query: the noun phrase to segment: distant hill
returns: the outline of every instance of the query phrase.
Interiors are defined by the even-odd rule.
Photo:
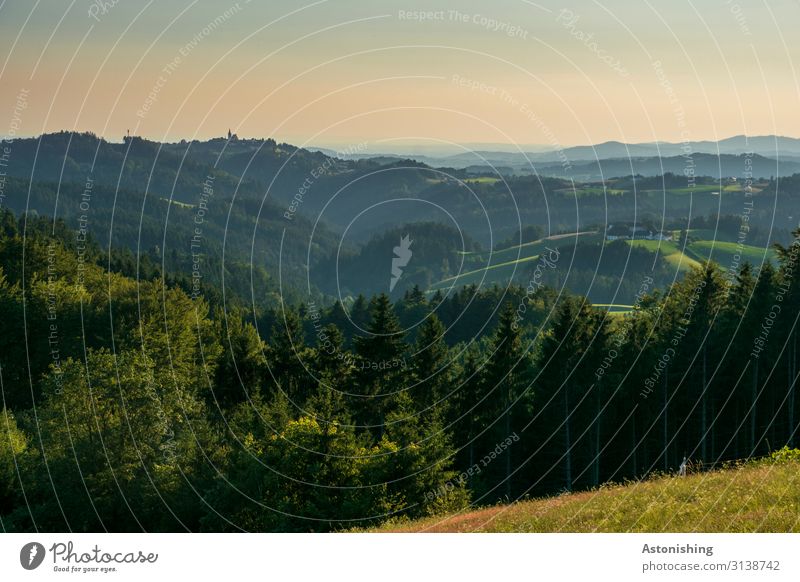
[[[103,247],[127,248],[166,266],[171,273],[190,276],[195,265],[204,279],[219,284],[226,275],[226,285],[247,299],[254,293],[261,299],[274,292],[280,277],[288,297],[307,277],[306,259],[309,248],[334,248],[336,243],[325,223],[315,226],[300,212],[286,220],[287,203],[265,195],[258,182],[241,178],[214,166],[214,150],[225,146],[222,139],[198,144],[196,158],[188,143],[160,144],[136,138],[119,143],[111,143],[92,135],[63,132],[35,138],[13,140],[3,185],[3,205],[17,213],[29,213],[64,219],[68,228],[78,229],[79,225]],[[320,161],[313,156],[302,163],[309,169]],[[192,261],[192,253],[202,253],[202,263]]]
[[[528,227],[538,227],[543,235],[592,230],[603,224],[633,220],[682,225],[706,216],[739,216],[750,195],[744,193],[740,180],[715,181],[701,176],[728,173],[739,176],[749,167],[755,176],[770,176],[777,162],[761,156],[695,154],[691,161],[697,187],[688,188],[686,157],[615,159],[571,165],[572,178],[520,175],[501,178],[482,173],[480,168],[433,167],[408,158],[342,159],[267,139],[222,139],[160,143],[134,137],[115,144],[88,133],[61,132],[13,141],[0,202],[14,211],[64,218],[72,229],[85,213],[90,234],[103,246],[125,247],[188,273],[191,269],[192,242],[199,219],[202,223],[202,252],[217,261],[217,281],[221,281],[223,255],[228,281],[250,296],[250,273],[261,271],[254,279],[252,293],[265,297],[281,284],[285,292],[308,289],[308,274],[316,288],[336,297],[342,283],[349,294],[386,291],[393,247],[405,232],[415,231],[414,257],[394,293],[402,293],[414,284],[426,289],[470,283],[485,265],[459,254],[492,248]],[[768,242],[784,240],[800,215],[800,174],[778,181],[761,180],[753,190],[749,226],[760,228]],[[607,271],[600,294],[590,294],[595,302],[610,302],[613,272]],[[516,268],[516,264],[501,266],[493,259],[491,277]],[[800,162],[781,162],[781,171],[800,170]],[[534,262],[536,253],[529,252],[512,260]],[[559,163],[548,166],[554,175],[564,172]],[[613,154],[621,144],[606,144],[605,151]],[[515,274],[526,277],[528,264]],[[604,177],[628,176],[597,181],[601,171]]]
[[[473,155],[462,156],[458,159],[440,159],[439,164],[447,164],[457,168],[462,168],[473,174],[508,176],[530,174],[546,176],[571,178],[580,181],[594,181],[635,174],[646,176],[658,176],[666,172],[676,173],[693,172],[697,176],[706,176],[714,178],[742,177],[747,172],[752,172],[754,179],[787,176],[800,172],[800,156],[785,154],[778,159],[758,154],[747,155],[738,153],[716,154],[695,152],[686,157],[677,153],[671,156],[644,155],[645,148],[631,147],[628,155],[623,151],[606,150],[606,155],[599,154],[597,159],[587,153],[583,157],[568,161],[555,161],[547,159],[524,158],[505,154],[493,157],[487,153],[485,161]],[[435,160],[426,160],[427,164],[435,164]]]
[[[536,169],[544,175],[565,176],[579,181],[598,180],[631,175],[658,176],[667,172],[678,174],[710,177],[716,179],[732,177],[743,178],[748,172],[753,179],[771,178],[777,176],[787,176],[800,172],[800,162],[770,159],[757,154],[750,156],[743,154],[726,154],[718,155],[696,153],[688,157],[681,156],[665,157],[648,157],[614,158],[591,162],[577,163],[566,169],[560,164],[543,166]]]
[[[780,136],[751,136],[737,135],[717,141],[691,141],[687,143],[661,142],[627,144],[615,141],[606,142],[592,146],[576,146],[563,149],[566,157],[571,160],[588,160],[627,157],[674,157],[689,153],[704,154],[743,154],[750,153],[770,157],[776,157],[780,155],[800,155],[800,139]],[[534,154],[536,161],[556,161],[560,158],[557,153],[550,152],[542,154]]]
[[[31,138],[13,140],[6,173],[10,176],[37,181],[60,183],[67,182],[84,183],[90,176],[95,184],[150,193],[189,204],[195,204],[207,176],[214,176],[217,194],[262,197],[266,186],[277,176],[278,184],[272,187],[273,193],[280,191],[284,196],[272,195],[276,198],[289,199],[312,171],[324,165],[333,174],[351,169],[347,163],[269,140],[244,140],[232,142],[221,138],[200,142],[159,143],[136,137],[128,138],[120,143],[111,142],[88,133],[58,132]]]
[[[446,166],[455,168],[482,167],[485,172],[503,167],[502,173],[529,173],[535,170],[545,175],[564,175],[562,164],[566,163],[577,168],[585,168],[589,162],[600,160],[639,158],[675,158],[688,154],[702,158],[702,154],[739,156],[745,154],[781,161],[780,175],[787,175],[797,172],[797,167],[791,163],[800,161],[800,139],[781,136],[751,136],[737,135],[717,141],[694,141],[686,143],[661,142],[639,143],[625,143],[617,141],[610,141],[592,145],[573,146],[551,151],[495,151],[483,149],[458,154],[437,156],[408,154],[404,156],[432,166]],[[733,176],[742,174],[740,168],[723,166],[723,176]],[[573,178],[599,179],[599,172],[574,173]],[[645,175],[657,175],[662,172],[654,165],[641,173]],[[718,176],[719,170],[712,167],[707,174],[702,172],[697,175]],[[766,177],[777,174],[774,168],[771,172],[767,166],[761,176]],[[665,167],[664,171],[675,171]]]

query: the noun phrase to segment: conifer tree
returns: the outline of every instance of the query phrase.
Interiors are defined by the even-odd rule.
[[[520,402],[531,379],[531,358],[516,322],[516,306],[507,301],[502,308],[497,326],[490,340],[487,357],[481,376],[481,387],[484,399],[480,406],[478,424],[481,430],[485,431],[479,440],[481,447],[479,454],[490,454],[503,442],[515,435],[526,408],[524,401]],[[510,498],[514,487],[512,481],[512,464],[515,456],[512,445],[503,449],[500,458],[494,459],[486,475],[487,485],[499,489],[494,492]]]
[[[396,395],[404,389],[403,381],[404,371],[407,365],[405,358],[406,345],[403,339],[404,334],[389,298],[385,293],[373,298],[370,308],[371,317],[367,330],[367,335],[357,336],[354,341],[358,362],[357,381],[358,391],[362,399],[358,418],[362,426],[369,427],[377,439],[383,434],[386,415],[394,409],[396,404]]]

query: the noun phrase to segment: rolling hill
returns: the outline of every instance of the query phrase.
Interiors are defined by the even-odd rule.
[[[461,273],[444,279],[430,286],[431,291],[472,284],[479,284],[486,285],[507,283],[509,279],[520,280],[527,272],[526,267],[539,259],[541,253],[548,248],[557,249],[562,247],[575,245],[578,241],[587,242],[598,242],[602,240],[602,236],[594,231],[583,232],[555,235],[527,243],[492,252],[469,253],[465,255],[465,263]]]
[[[693,268],[700,268],[702,258],[695,255],[687,249],[683,251],[675,242],[669,241],[647,240],[631,240],[626,242],[632,246],[646,249],[651,252],[658,253],[666,260],[666,262],[679,271],[688,271]]]

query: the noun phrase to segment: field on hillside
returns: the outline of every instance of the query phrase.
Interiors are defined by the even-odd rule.
[[[734,257],[738,254],[740,257],[740,263],[747,262],[754,266],[758,266],[765,261],[770,261],[777,266],[777,256],[773,248],[766,249],[759,247],[744,245],[740,248],[738,244],[734,242],[728,242],[709,240],[694,241],[688,245],[690,251],[707,259],[711,259],[717,262],[722,268],[726,269],[735,264]]]
[[[800,461],[775,462],[764,460],[751,462],[730,468],[685,476],[661,476],[645,481],[602,487],[596,490],[485,508],[444,517],[436,517],[412,522],[387,524],[375,531],[412,532],[737,532],[794,532],[800,530]]]
[[[670,265],[682,271],[688,271],[692,269],[701,267],[701,262],[697,259],[701,258],[690,252],[683,252],[677,244],[671,241],[645,240],[629,240],[627,243],[633,246],[644,248],[652,252],[659,252]]]
[[[613,196],[625,194],[626,190],[611,188],[613,187],[606,187],[605,189],[601,186],[593,186],[588,185],[577,187],[573,190],[572,188],[560,189],[555,191],[556,193],[566,195],[574,195],[578,197],[587,196],[597,196],[604,195]]]
[[[501,178],[485,176],[478,177],[474,177],[468,178],[464,180],[465,184],[493,184],[501,180],[499,179]]]
[[[699,184],[692,187],[674,188],[669,188],[665,191],[657,189],[651,189],[643,190],[642,193],[669,194],[676,195],[699,194],[704,194],[719,195],[721,191],[723,194],[732,193],[741,193],[743,189],[742,183],[724,184],[721,186],[718,184]],[[752,184],[751,191],[756,193],[761,191],[763,185]]]
[[[746,262],[756,267],[766,260],[770,261],[777,266],[777,255],[773,249],[746,245],[739,246],[736,242],[732,242],[717,240],[699,240],[689,243],[683,252],[677,242],[667,241],[636,240],[627,242],[634,246],[645,248],[653,252],[660,252],[667,262],[685,272],[696,267],[700,267],[702,262],[710,259],[718,263],[721,268],[727,269],[738,264],[734,257],[739,254],[738,266]]]
[[[619,316],[624,315],[633,311],[635,306],[626,304],[604,303],[594,303],[592,306],[593,308],[606,310],[611,316]]]
[[[513,276],[517,276],[525,272],[526,263],[537,260],[542,252],[549,248],[555,249],[576,244],[576,242],[598,242],[603,240],[602,235],[595,232],[583,232],[563,235],[558,235],[493,252],[465,253],[463,272],[456,276],[450,277],[433,284],[429,290],[445,289],[453,286],[458,287],[483,281],[484,284],[500,283],[504,284]]]
[[[555,236],[492,252],[463,253],[464,262],[461,274],[438,281],[430,286],[429,292],[472,284],[490,285],[495,284],[506,285],[512,277],[519,282],[520,276],[529,272],[530,265],[539,259],[540,254],[548,248],[556,248],[573,245],[577,242],[603,242],[603,234],[592,231]],[[679,242],[664,240],[626,240],[627,244],[660,254],[672,269],[685,273],[694,268],[700,268],[707,260],[712,259],[724,270],[736,265],[735,256],[739,255],[739,265],[748,262],[757,267],[765,258],[777,266],[777,255],[773,249],[744,245],[740,248],[736,242],[714,239],[714,230],[692,230],[692,241],[682,250]]]

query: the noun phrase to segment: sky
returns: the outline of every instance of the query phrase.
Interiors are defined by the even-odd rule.
[[[800,80],[796,65],[800,52],[794,28],[800,19],[800,0],[588,1],[407,1],[319,0],[311,2],[172,0],[165,2],[130,0],[0,0],[0,136],[31,136],[59,130],[91,131],[117,142],[128,132],[155,140],[205,139],[224,135],[229,128],[241,137],[270,137],[289,143],[371,151],[394,151],[408,147],[460,149],[488,143],[507,149],[539,147],[549,149],[614,140],[628,142],[714,140],[740,134],[800,136]]]

